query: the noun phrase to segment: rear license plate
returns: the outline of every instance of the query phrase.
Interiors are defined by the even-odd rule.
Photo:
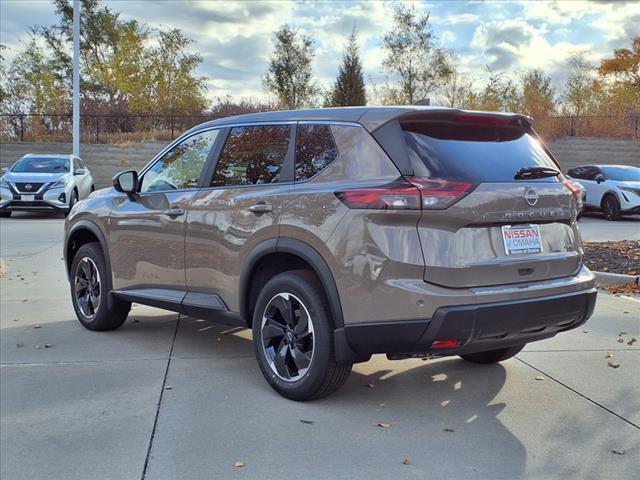
[[[35,195],[21,195],[21,200],[23,201],[27,201],[31,202],[35,200]]]
[[[506,254],[510,255],[535,254],[543,252],[540,229],[539,225],[531,224],[533,225],[501,226],[503,240]]]

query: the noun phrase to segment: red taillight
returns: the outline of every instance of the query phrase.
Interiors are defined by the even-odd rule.
[[[436,349],[453,348],[458,346],[459,345],[459,341],[454,339],[455,340],[437,340],[432,343],[431,348]]]
[[[344,191],[335,193],[338,199],[350,208],[359,209],[389,209],[420,210],[420,193],[416,187],[399,178],[399,180],[386,185],[375,187],[368,187]]]
[[[492,116],[464,114],[459,114],[455,116],[455,120],[459,122],[463,122],[479,124],[496,125],[508,125],[512,124],[512,119],[495,116]]]
[[[568,179],[564,179],[562,183],[576,198],[580,198],[581,193],[581,189],[579,188],[570,181]]]
[[[417,177],[407,177],[407,180],[420,191],[422,209],[428,210],[435,209],[433,210],[445,209],[451,206],[472,191],[475,185],[468,182],[460,182],[448,180]]]
[[[415,177],[406,177],[406,179],[400,179],[389,184],[377,187],[368,187],[338,192],[334,193],[348,208],[361,209],[396,209],[409,210],[446,209],[468,194],[476,185],[469,183],[438,179]]]

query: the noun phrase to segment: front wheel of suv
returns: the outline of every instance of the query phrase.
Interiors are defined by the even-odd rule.
[[[78,319],[85,328],[95,331],[105,331],[117,329],[125,322],[132,304],[115,298],[109,299],[108,282],[108,272],[103,253],[98,243],[93,242],[82,245],[76,253],[73,259],[70,271],[71,283],[71,294],[73,306]]]
[[[617,198],[613,194],[608,194],[603,198],[601,207],[604,215],[605,219],[611,221],[619,220],[621,216],[621,209],[620,204]]]
[[[311,272],[303,270],[280,273],[265,284],[258,297],[254,311],[252,328],[256,357],[260,368],[268,383],[282,396],[299,401],[316,399],[330,394],[344,384],[350,373],[352,365],[338,364],[335,359],[333,332],[334,328],[327,299],[322,286]]]
[[[494,350],[464,355],[459,355],[462,359],[473,363],[488,364],[495,363],[506,360],[516,355],[523,349],[525,345],[519,345],[517,346]]]

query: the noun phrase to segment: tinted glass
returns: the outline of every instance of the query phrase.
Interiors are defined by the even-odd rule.
[[[282,166],[285,160],[288,148],[290,136],[290,127],[285,125],[235,127],[230,132],[217,164],[211,185],[216,186],[262,184],[277,182],[280,176]]]
[[[18,160],[11,170],[12,172],[23,173],[58,173],[70,171],[70,159],[57,157],[50,158],[44,157],[27,157]]]
[[[542,166],[560,170],[538,141],[519,126],[477,124],[462,122],[439,122],[419,121],[402,124],[406,146],[417,176],[477,182],[491,182],[514,181],[514,176],[522,167]],[[558,181],[554,176],[534,181],[554,182]]]
[[[621,166],[613,166],[609,167],[603,167],[601,168],[606,178],[610,180],[619,181],[640,181],[640,168],[636,167],[628,166],[627,167]]]
[[[312,177],[331,163],[337,158],[338,154],[329,126],[325,125],[299,125],[296,137],[296,150],[295,173],[296,182],[306,180]]]
[[[212,146],[219,130],[212,130],[189,137],[168,152],[145,173],[142,182],[141,192],[165,191],[195,188]]]

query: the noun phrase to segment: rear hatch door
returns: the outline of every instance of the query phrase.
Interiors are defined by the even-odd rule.
[[[487,114],[430,114],[421,112],[401,120],[401,127],[417,184],[422,179],[439,180],[467,185],[460,199],[447,208],[430,208],[429,192],[423,194],[423,209],[418,228],[425,261],[425,281],[440,285],[459,288],[508,284],[557,278],[577,273],[582,263],[581,241],[576,225],[577,205],[576,198],[562,174],[553,175],[559,168],[526,121],[519,118]]]

